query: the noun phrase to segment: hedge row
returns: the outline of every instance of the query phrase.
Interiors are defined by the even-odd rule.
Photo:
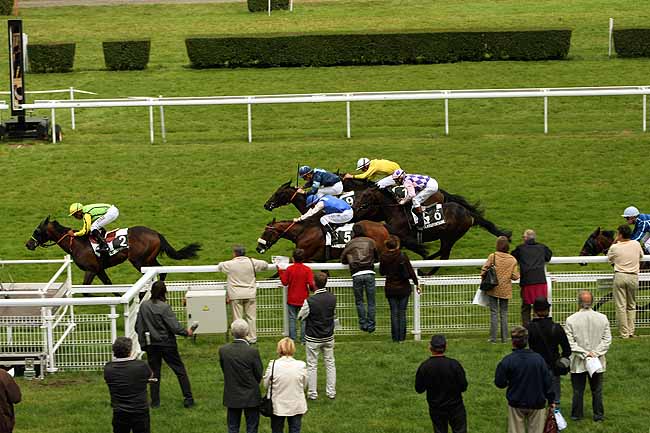
[[[383,34],[348,34],[242,37],[187,38],[185,43],[192,68],[237,67],[267,67],[363,65],[442,63],[462,61],[509,60],[535,60],[562,59],[566,57],[570,46],[571,30],[542,30],[538,31],[472,32],[391,33]]]
[[[15,0],[0,0],[0,15],[5,16],[11,15],[13,11],[14,1]]]
[[[650,29],[615,29],[613,33],[614,46],[616,52],[619,57],[650,57]]]
[[[247,0],[247,4],[249,12],[255,12],[268,11],[268,0]],[[285,10],[289,9],[289,0],[271,0],[271,10]]]
[[[141,70],[145,69],[148,63],[150,54],[150,40],[139,40],[135,41],[117,41],[103,42],[103,48],[105,63],[108,70]]]
[[[57,43],[55,44],[28,44],[28,56],[29,68],[31,72],[41,73],[56,72],[68,72],[72,70],[74,61],[76,43]]]

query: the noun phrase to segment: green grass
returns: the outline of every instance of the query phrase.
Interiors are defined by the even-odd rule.
[[[411,433],[431,430],[425,396],[416,394],[413,387],[416,368],[428,356],[426,342],[399,344],[388,343],[388,339],[338,338],[335,351],[337,371],[337,399],[330,402],[324,395],[324,366],[319,365],[319,388],[321,396],[316,402],[309,402],[309,409],[303,420],[303,431],[316,433],[349,432],[368,432]],[[63,373],[47,377],[44,381],[20,382],[25,400],[17,406],[17,433],[41,432],[46,428],[49,433],[81,433],[110,430],[111,414],[109,395],[101,373]],[[161,395],[162,407],[152,412],[152,431],[196,433],[208,431],[225,431],[225,408],[221,405],[223,378],[218,362],[217,348],[224,340],[200,337],[196,345],[186,342],[180,344],[180,350],[188,369],[197,406],[190,410],[183,409],[179,386],[170,370],[164,366]],[[648,349],[646,338],[628,341],[615,340],[609,353],[604,392],[606,421],[601,424],[592,423],[589,391],[585,399],[585,420],[578,423],[568,420],[571,432],[622,433],[638,433],[647,428],[646,417],[641,414],[646,410],[650,379],[642,353]],[[495,366],[509,351],[508,345],[490,345],[481,338],[450,338],[448,355],[459,360],[465,368],[470,388],[464,395],[470,432],[499,433],[506,431],[507,411],[505,392],[493,386]],[[259,345],[264,366],[274,357],[275,340],[265,339]],[[569,377],[562,379],[563,412],[567,418],[570,413],[571,387]],[[268,419],[261,419],[260,432],[270,432]],[[305,360],[304,348],[299,346],[296,358]]]

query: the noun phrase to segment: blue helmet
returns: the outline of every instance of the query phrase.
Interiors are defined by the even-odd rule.
[[[322,196],[323,195],[317,194],[310,194],[312,195],[308,195],[306,201],[306,206],[309,207],[313,206],[315,204],[319,201]]]
[[[306,165],[302,166],[301,166],[298,171],[299,176],[303,178],[308,174],[312,172],[313,170],[310,166]]]

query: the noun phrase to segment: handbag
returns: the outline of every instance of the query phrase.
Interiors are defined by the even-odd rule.
[[[559,431],[557,423],[555,417],[554,410],[550,407],[549,407],[544,427],[543,432],[544,433],[558,433]]]
[[[273,414],[272,393],[273,385],[273,378],[275,359],[272,365],[272,371],[270,379],[270,384],[269,391],[266,395],[262,397],[259,407],[260,414],[266,417],[271,417]]]
[[[487,270],[483,276],[480,286],[479,285],[480,290],[487,291],[491,290],[498,285],[498,281],[495,264],[496,260],[496,253],[493,256],[493,262]]]

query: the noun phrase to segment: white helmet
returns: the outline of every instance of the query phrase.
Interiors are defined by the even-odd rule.
[[[635,217],[639,215],[639,211],[636,207],[632,206],[630,206],[625,209],[623,215],[622,213],[622,217],[626,218]]]
[[[363,157],[363,158],[358,159],[357,166],[356,170],[361,170],[370,164],[370,160],[367,158]]]

